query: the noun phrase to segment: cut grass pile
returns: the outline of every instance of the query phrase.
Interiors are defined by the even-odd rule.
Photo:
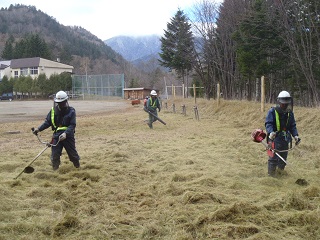
[[[195,120],[193,110],[193,100],[176,99],[174,103],[178,112],[172,113],[172,101],[167,102],[168,109],[163,108],[159,115],[168,124],[154,123],[154,129],[150,130],[144,121],[148,118],[141,106],[137,107],[130,106],[117,112],[93,114],[78,117],[76,132],[77,148],[81,157],[81,169],[75,169],[64,151],[62,157],[62,165],[56,173],[50,169],[50,148],[34,162],[35,173],[22,175],[16,180],[12,179],[44,148],[29,130],[42,122],[23,122],[0,124],[0,195],[0,239],[178,239],[319,239],[320,233],[320,151],[318,145],[320,138],[317,131],[320,127],[319,110],[295,107],[294,111],[299,132],[302,139],[301,144],[289,152],[288,165],[284,173],[275,178],[267,177],[267,155],[262,144],[251,141],[251,132],[258,127],[264,129],[265,113],[260,113],[260,104],[246,101],[222,101],[218,107],[215,101],[197,99],[200,121]],[[50,139],[51,134],[49,129],[39,134],[44,141]],[[182,104],[186,104],[187,116],[180,114],[179,109]],[[308,185],[302,186],[295,183],[297,179],[306,179]],[[10,131],[19,131],[19,134],[5,134]]]

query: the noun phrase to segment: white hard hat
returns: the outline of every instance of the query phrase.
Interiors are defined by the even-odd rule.
[[[54,101],[58,103],[61,102],[62,102],[68,99],[68,94],[67,96],[66,92],[62,91],[58,91],[60,92],[57,92],[55,96]]]
[[[278,96],[278,98],[277,98],[279,102],[283,104],[287,104],[291,103],[291,97],[289,93],[290,92],[285,91],[281,91]]]
[[[156,96],[157,94],[158,93],[154,90],[152,90],[150,94],[151,95]]]

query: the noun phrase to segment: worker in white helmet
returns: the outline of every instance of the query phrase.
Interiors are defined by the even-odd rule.
[[[150,93],[150,96],[148,100],[147,101],[147,107],[146,105],[147,110],[151,112],[152,114],[149,113],[149,120],[148,125],[151,130],[153,127],[153,121],[154,123],[157,119],[152,115],[158,116],[157,108],[158,109],[160,113],[161,108],[159,100],[157,96],[157,92],[154,90],[153,89]]]
[[[56,93],[54,100],[54,105],[48,114],[43,124],[38,127],[34,129],[33,133],[36,134],[50,127],[50,125],[53,131],[52,144],[55,145],[59,140],[58,146],[51,146],[51,160],[53,171],[59,169],[60,163],[60,156],[64,147],[66,151],[70,160],[76,168],[80,168],[80,157],[76,149],[75,143],[75,139],[76,117],[76,113],[75,109],[68,104],[68,97],[67,93],[63,91],[60,91]]]
[[[293,111],[293,103],[292,98],[287,91],[281,91],[277,98],[277,105],[269,110],[266,117],[265,124],[266,129],[268,138],[268,142],[272,149],[274,149],[283,159],[283,160],[276,154],[269,154],[268,165],[268,175],[275,177],[277,168],[281,171],[285,168],[287,160],[289,146],[292,142],[292,136],[294,139],[296,144],[299,144],[300,140]]]

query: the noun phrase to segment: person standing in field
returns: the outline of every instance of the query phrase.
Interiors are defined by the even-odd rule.
[[[76,149],[75,142],[76,115],[75,109],[68,104],[68,95],[64,91],[60,91],[56,93],[54,100],[54,105],[48,114],[43,124],[38,127],[34,129],[33,133],[36,134],[50,127],[50,125],[53,132],[52,140],[51,144],[56,145],[59,140],[58,146],[51,146],[51,160],[53,171],[59,169],[60,163],[60,158],[64,147],[66,151],[70,160],[76,168],[80,168],[80,157]]]
[[[288,154],[289,144],[292,144],[292,135],[294,139],[296,144],[299,144],[300,140],[293,111],[292,110],[293,106],[293,102],[290,94],[286,91],[281,91],[277,98],[277,105],[269,110],[266,117],[265,124],[266,129],[268,138],[267,139],[270,146],[286,161]],[[286,163],[282,160],[275,154],[272,154],[272,156],[269,156],[268,163],[268,175],[274,177],[276,173],[276,169],[284,170]]]
[[[148,100],[147,99],[147,104],[146,109],[152,113],[151,115],[149,112],[149,120],[148,125],[150,129],[153,129],[153,122],[154,122],[158,119],[152,115],[158,116],[157,108],[158,109],[160,113],[161,108],[159,100],[157,96],[157,92],[154,90],[152,90],[150,94],[150,96]]]

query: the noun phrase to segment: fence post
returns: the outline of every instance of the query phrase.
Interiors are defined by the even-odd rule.
[[[196,89],[195,84],[193,84],[193,87],[194,99],[196,105]]]
[[[196,105],[193,107],[194,111],[196,120],[199,120],[199,115],[197,106]]]
[[[261,78],[261,112],[264,112],[265,110],[265,78],[263,75]]]
[[[176,113],[175,108],[175,103],[172,104],[173,113]]]
[[[186,106],[184,104],[180,107],[182,107],[182,113],[185,117],[186,115]]]
[[[217,104],[219,107],[220,103],[220,85],[218,82],[217,87]]]

